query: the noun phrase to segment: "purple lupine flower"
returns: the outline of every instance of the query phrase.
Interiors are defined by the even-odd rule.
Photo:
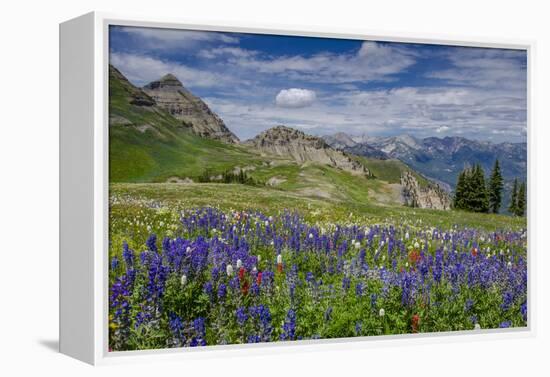
[[[356,296],[358,297],[362,297],[363,293],[363,283],[361,282],[357,282],[355,288]]]
[[[157,238],[156,234],[152,233],[148,238],[146,242],[147,249],[153,252],[157,252],[158,250],[156,242],[157,242]]]
[[[296,338],[295,329],[296,331],[296,315],[294,310],[290,309],[287,312],[286,319],[283,325],[283,332],[280,336],[281,340],[295,340]]]
[[[507,328],[511,327],[511,321],[504,321],[499,324],[499,328]]]
[[[378,296],[374,293],[372,293],[370,297],[371,307],[373,309],[375,309],[377,306],[377,300]]]
[[[128,269],[133,268],[134,260],[134,254],[133,250],[129,249],[128,243],[125,240],[123,243],[123,250],[122,252],[123,258],[126,264],[126,268]]]
[[[112,256],[114,257],[111,260],[111,270],[115,270],[117,269],[119,265],[119,261],[117,257],[116,256]]]
[[[227,289],[225,284],[224,283],[220,283],[222,284],[219,284],[217,292],[218,299],[222,300],[226,297],[227,293]]]
[[[242,307],[237,308],[236,312],[236,316],[237,322],[242,327],[247,320],[248,318],[247,312],[245,308],[241,306]]]
[[[342,281],[342,288],[345,292],[346,291],[350,288],[350,278],[346,277],[344,277]]]
[[[211,298],[212,298],[213,290],[213,285],[211,281],[209,281],[205,283],[203,287],[203,291]]]
[[[172,345],[175,347],[180,347],[184,345],[186,340],[184,333],[184,325],[180,317],[174,314],[175,313],[170,313],[169,318],[169,327],[173,337]]]
[[[504,292],[502,299],[501,309],[505,311],[509,310],[513,303],[513,298],[514,300],[513,293],[509,291]]]

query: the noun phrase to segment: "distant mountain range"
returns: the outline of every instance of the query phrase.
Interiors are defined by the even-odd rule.
[[[325,141],[334,147],[353,154],[370,157],[398,159],[429,178],[440,183],[449,191],[454,188],[458,174],[465,167],[473,164],[480,163],[488,175],[496,159],[499,160],[505,180],[508,185],[514,178],[525,179],[527,170],[527,143],[494,143],[476,141],[461,137],[430,137],[422,139],[418,139],[410,135],[404,135],[389,137],[356,137],[340,133],[324,137]]]

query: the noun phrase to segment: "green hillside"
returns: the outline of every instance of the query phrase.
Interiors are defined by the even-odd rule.
[[[418,181],[421,186],[424,186],[428,184],[428,180],[401,161],[396,159],[378,159],[362,157],[358,157],[370,170],[373,174],[375,178],[391,183],[400,183],[401,174],[405,171],[410,171]]]
[[[207,168],[215,172],[222,172],[239,164],[248,164],[261,163],[257,156],[247,152],[244,148],[197,136],[190,131],[188,126],[177,120],[158,106],[150,105],[146,100],[151,98],[127,81],[115,68],[111,67],[110,74],[110,182],[164,182],[171,176],[195,178],[202,174]]]

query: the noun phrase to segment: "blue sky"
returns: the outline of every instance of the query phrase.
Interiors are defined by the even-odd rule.
[[[283,124],[317,135],[346,132],[352,135],[383,136],[409,134],[419,138],[433,136],[461,136],[477,140],[521,142],[526,140],[527,76],[525,51],[335,39],[192,31],[111,26],[110,39],[110,61],[135,85],[142,86],[168,73],[176,75],[184,86],[203,99],[241,139],[247,139],[272,126]]]

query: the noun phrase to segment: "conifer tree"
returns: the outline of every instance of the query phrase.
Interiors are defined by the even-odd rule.
[[[489,198],[486,184],[483,169],[480,164],[476,164],[473,169],[471,179],[471,186],[470,201],[469,210],[476,212],[489,212]]]
[[[470,168],[465,168],[464,187],[463,209],[470,211],[472,211],[474,207],[475,197],[474,198],[475,185],[474,172],[475,168],[474,167]]]
[[[516,214],[518,216],[524,216],[526,213],[526,186],[525,182],[522,182],[517,193],[517,197]]]
[[[514,181],[511,196],[510,203],[508,207],[508,209],[510,213],[515,215],[517,211],[517,207],[518,189],[518,182],[517,177]]]
[[[488,187],[489,195],[489,202],[490,212],[495,213],[499,212],[502,200],[503,180],[498,159],[496,159],[489,181],[489,189]]]
[[[466,168],[460,172],[458,177],[453,204],[455,209],[466,209],[465,203],[465,199],[467,187],[466,176]]]

